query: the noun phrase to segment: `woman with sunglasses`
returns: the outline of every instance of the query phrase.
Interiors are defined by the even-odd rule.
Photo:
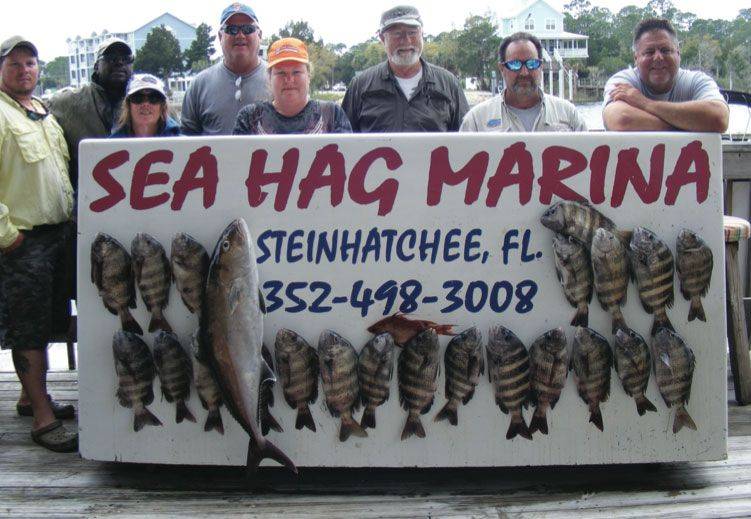
[[[337,103],[309,100],[310,78],[310,64],[306,46],[301,40],[294,38],[284,38],[274,42],[268,49],[268,70],[273,100],[269,102],[253,103],[242,109],[238,115],[234,131],[235,135],[335,133],[351,133],[352,129],[346,115]]]
[[[117,125],[111,136],[116,138],[125,137],[133,137],[176,136],[180,135],[180,128],[178,123],[168,115],[168,105],[162,81],[150,74],[135,74],[131,79]]]

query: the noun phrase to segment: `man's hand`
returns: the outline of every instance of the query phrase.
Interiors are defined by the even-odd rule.
[[[18,235],[15,241],[9,246],[0,250],[3,254],[8,254],[20,247],[23,242],[24,238],[24,233],[19,231]]]
[[[620,83],[615,85],[614,89],[610,93],[610,97],[611,101],[622,101],[636,108],[646,111],[650,100],[645,97],[638,89],[627,83]]]

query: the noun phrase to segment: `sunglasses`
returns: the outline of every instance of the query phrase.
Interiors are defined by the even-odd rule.
[[[542,64],[542,60],[538,59],[532,59],[524,60],[514,59],[516,60],[511,60],[501,63],[505,68],[511,71],[516,72],[520,71],[523,65],[530,71],[538,69]]]
[[[34,110],[30,110],[17,101],[15,102],[25,111],[27,118],[32,121],[37,122],[42,120],[46,118],[50,113],[45,105],[41,105],[45,112],[38,112]]]
[[[250,35],[254,33],[258,29],[255,25],[249,24],[236,25],[232,24],[227,25],[223,26],[222,31],[230,35],[235,36],[241,32],[245,35]]]
[[[106,54],[102,56],[103,60],[109,64],[132,64],[134,61],[134,57],[131,55],[110,55]]]
[[[163,100],[163,96],[157,92],[145,92],[141,91],[135,93],[128,98],[131,103],[136,104],[142,104],[145,102],[152,104],[160,104]]]

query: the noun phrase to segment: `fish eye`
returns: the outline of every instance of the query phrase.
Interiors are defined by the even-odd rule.
[[[223,241],[221,246],[223,251],[228,251],[230,247],[230,244],[228,240],[224,240],[226,241]]]

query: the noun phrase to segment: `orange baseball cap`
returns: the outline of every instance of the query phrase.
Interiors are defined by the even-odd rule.
[[[310,63],[307,49],[304,42],[296,38],[283,38],[271,44],[268,51],[268,69],[280,63],[287,61],[291,61],[308,64]]]

